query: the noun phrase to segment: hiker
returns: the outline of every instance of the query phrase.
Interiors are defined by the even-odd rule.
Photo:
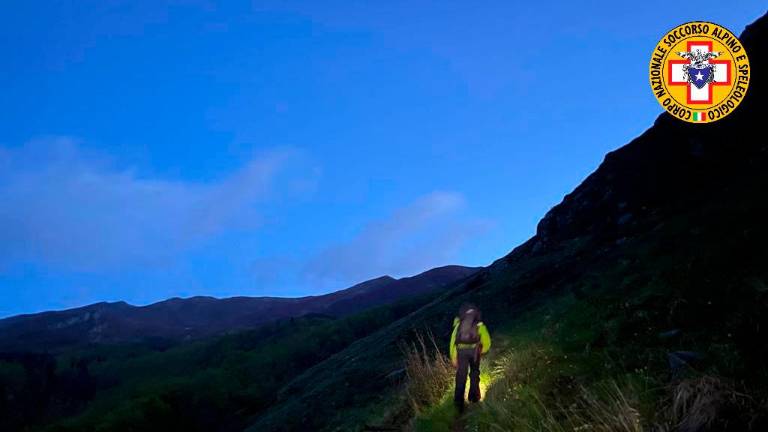
[[[456,369],[454,403],[461,412],[464,407],[464,395],[468,371],[469,369],[470,387],[468,396],[469,402],[478,402],[480,398],[480,389],[479,382],[480,372],[479,368],[481,356],[487,353],[491,345],[491,339],[487,329],[481,319],[480,310],[472,304],[466,303],[460,307],[458,316],[454,318],[453,327],[450,344],[450,357],[453,365]]]

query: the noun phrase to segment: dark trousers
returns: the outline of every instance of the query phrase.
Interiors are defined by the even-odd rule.
[[[457,352],[457,361],[458,365],[456,375],[454,401],[457,406],[463,407],[464,401],[464,395],[468,371],[470,384],[468,397],[469,401],[476,402],[480,400],[480,372],[479,368],[480,358],[479,354],[476,349],[459,349]]]

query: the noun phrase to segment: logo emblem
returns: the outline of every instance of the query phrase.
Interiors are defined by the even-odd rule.
[[[745,96],[749,85],[750,73],[749,61],[745,50],[734,34],[725,28],[716,24],[707,22],[690,22],[681,25],[668,32],[657,45],[652,55],[650,65],[650,80],[652,91],[661,105],[669,114],[684,121],[696,123],[706,123],[720,120],[735,110]]]

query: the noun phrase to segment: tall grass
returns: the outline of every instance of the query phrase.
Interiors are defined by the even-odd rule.
[[[718,377],[706,375],[683,380],[672,387],[670,400],[666,402],[667,424],[666,429],[685,431],[733,430],[734,425],[745,424],[745,431],[749,425],[751,418],[763,414],[764,407],[758,407],[751,397],[736,390],[734,383]]]
[[[558,372],[562,367],[562,359],[543,347],[532,346],[508,353],[500,357],[494,370],[495,380],[489,389],[481,410],[474,413],[471,422],[475,431],[608,432],[676,431],[681,432],[705,431],[712,432],[765,430],[767,415],[765,404],[760,404],[747,394],[739,391],[733,382],[719,377],[705,375],[683,380],[668,387],[666,399],[656,400],[656,412],[643,411],[648,417],[641,416],[640,407],[644,396],[659,389],[644,388],[637,383],[648,381],[648,376],[632,374],[617,378],[607,378],[589,385],[577,385]]]
[[[409,402],[416,413],[421,412],[437,403],[445,396],[453,381],[454,371],[450,361],[441,352],[437,346],[434,336],[429,332],[425,334],[417,333],[415,341],[409,344],[403,344],[401,348],[404,354],[407,382],[405,391]]]
[[[440,352],[431,335],[421,336],[405,348],[408,400],[417,414],[416,431],[447,431],[459,422],[466,431],[486,432],[509,431],[576,432],[709,431],[713,432],[763,430],[755,421],[759,418],[766,418],[766,409],[746,394],[738,391],[733,382],[712,376],[700,376],[680,381],[666,388],[641,369],[632,373],[594,378],[600,381],[573,378],[567,356],[557,352],[550,346],[534,342],[519,345],[495,358],[491,372],[491,383],[481,404],[461,418],[454,417],[449,399],[454,369]],[[659,399],[660,393],[669,396]]]
[[[545,406],[539,402],[539,397],[550,384],[554,357],[548,347],[535,345],[520,346],[503,354],[496,359],[491,375],[492,382],[486,392],[481,409],[474,412],[470,418],[473,428],[481,431],[536,430],[541,422],[555,423],[554,419],[547,421],[546,417],[549,413],[541,408]]]
[[[602,432],[643,432],[640,414],[637,408],[638,404],[636,391],[631,387],[621,387],[614,379],[590,389],[581,386],[579,396],[574,404],[562,410],[567,424],[575,431],[584,430]]]
[[[639,432],[643,431],[638,405],[637,391],[631,385],[620,385],[612,379],[589,387],[579,385],[562,372],[567,365],[563,359],[546,346],[533,344],[506,353],[497,360],[493,374],[494,378],[481,409],[472,415],[473,430],[484,431],[534,431],[555,432],[578,431],[613,432]]]
[[[496,431],[512,431],[523,430],[549,432],[568,432],[583,431],[606,432],[643,432],[643,428],[639,412],[632,401],[631,393],[621,387],[613,380],[595,389],[579,388],[577,398],[569,406],[552,405],[552,401],[541,400],[542,395],[534,394],[522,401],[525,406],[514,409],[506,409],[493,402],[485,402],[492,407],[494,414],[484,422],[487,430]]]

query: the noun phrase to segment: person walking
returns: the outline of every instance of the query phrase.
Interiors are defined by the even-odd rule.
[[[480,365],[481,357],[489,351],[491,344],[491,340],[488,330],[481,318],[480,310],[474,304],[466,303],[460,307],[458,316],[454,318],[449,350],[452,363],[456,369],[454,403],[459,411],[463,411],[465,401],[464,396],[468,372],[470,383],[468,398],[470,402],[478,402],[480,398]]]

